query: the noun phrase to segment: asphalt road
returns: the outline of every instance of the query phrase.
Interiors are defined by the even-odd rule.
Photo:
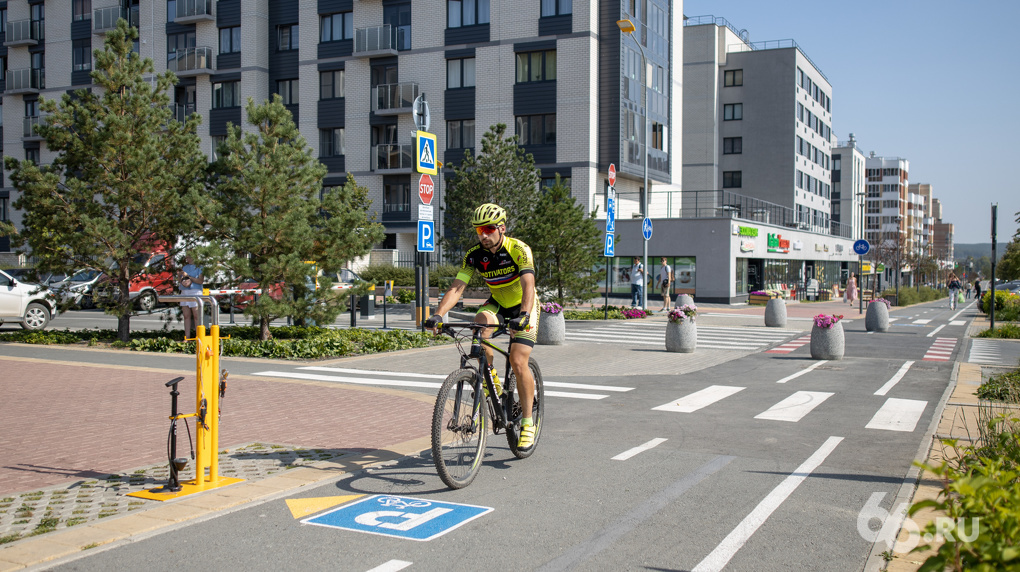
[[[102,549],[57,566],[53,570],[174,569],[193,567],[221,570],[472,570],[505,567],[548,570],[860,570],[873,546],[858,530],[858,517],[873,493],[884,493],[882,508],[888,510],[918,452],[950,380],[955,358],[966,349],[965,323],[957,313],[934,303],[893,311],[894,324],[887,334],[866,333],[863,320],[846,323],[846,358],[833,363],[810,360],[806,346],[788,353],[726,352],[733,358],[684,375],[653,374],[662,349],[642,345],[641,335],[621,331],[617,339],[571,342],[572,350],[593,369],[590,375],[546,375],[547,390],[603,395],[599,398],[548,397],[542,440],[534,457],[516,461],[502,436],[491,436],[481,473],[469,488],[453,492],[441,484],[427,452],[311,488],[287,499],[277,498]],[[304,523],[292,513],[287,501],[358,495],[325,520],[364,531]],[[491,509],[446,531],[437,517],[411,517],[424,511],[447,511],[445,502]],[[415,360],[360,361],[358,368],[419,373]],[[422,542],[381,535],[433,530],[437,537]],[[302,364],[277,371],[296,376],[309,374]],[[233,367],[254,375],[259,364],[244,362]],[[636,364],[619,373],[611,366],[620,359]],[[328,501],[308,500],[322,505],[313,518],[331,512]],[[570,324],[573,334],[596,326]],[[790,331],[786,338],[794,341],[806,332]],[[469,509],[453,508],[452,516]]]

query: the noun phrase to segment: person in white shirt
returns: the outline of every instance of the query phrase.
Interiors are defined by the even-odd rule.
[[[660,288],[663,299],[663,306],[660,312],[668,312],[671,308],[671,289],[673,282],[672,266],[668,265],[666,257],[662,257],[658,278]]]
[[[641,307],[643,296],[642,296],[644,285],[644,273],[643,266],[638,257],[634,257],[630,275],[632,296],[632,307]]]

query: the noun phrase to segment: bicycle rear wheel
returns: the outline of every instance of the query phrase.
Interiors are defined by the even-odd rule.
[[[469,369],[460,369],[450,374],[443,383],[438,394],[434,409],[432,431],[432,453],[437,472],[444,483],[451,488],[458,489],[468,486],[476,476],[485,450],[486,432],[489,426],[488,414],[484,399],[479,399],[476,406],[473,387],[475,372]]]
[[[534,445],[523,451],[517,447],[520,429],[520,420],[509,424],[506,434],[509,447],[512,453],[518,458],[523,459],[532,455],[537,448],[542,429],[542,425],[544,402],[544,386],[541,373],[536,360],[532,356],[529,360],[529,368],[535,381],[534,392],[534,398],[532,410],[532,419],[536,429]],[[521,416],[522,410],[516,386],[515,379],[513,384],[508,379],[507,386],[508,397],[511,401],[510,419],[516,419]]]

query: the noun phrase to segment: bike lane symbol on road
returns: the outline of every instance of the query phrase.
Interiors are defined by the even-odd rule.
[[[301,521],[303,523],[420,541],[428,541],[443,535],[452,530],[493,510],[487,507],[387,495],[374,495],[362,500]]]

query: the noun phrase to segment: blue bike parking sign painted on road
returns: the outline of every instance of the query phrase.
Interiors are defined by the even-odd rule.
[[[303,523],[420,541],[427,541],[438,537],[495,509],[487,507],[387,495],[374,495],[365,499],[301,521]]]

